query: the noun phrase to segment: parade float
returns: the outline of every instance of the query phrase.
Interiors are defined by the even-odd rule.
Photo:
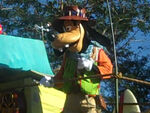
[[[0,78],[1,76],[0,83],[0,112],[3,113],[58,113],[62,111],[65,99],[65,94],[62,92],[54,88],[45,87],[41,85],[40,85],[38,81],[44,76],[54,76],[54,74],[49,63],[49,62],[46,51],[43,41],[34,39],[25,38],[12,36],[4,35],[0,35]]]

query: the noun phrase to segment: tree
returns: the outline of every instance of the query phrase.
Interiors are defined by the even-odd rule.
[[[3,26],[4,30],[7,34],[25,37],[41,39],[41,33],[37,32],[34,28],[35,24],[42,26],[43,25],[44,27],[47,23],[52,21],[59,16],[62,15],[62,10],[63,6],[70,4],[70,5],[75,4],[86,7],[88,18],[96,20],[96,26],[92,26],[100,33],[112,39],[111,29],[110,24],[108,11],[107,4],[107,0],[83,0],[85,1],[71,0],[64,1],[62,0],[58,0],[59,2],[55,1],[45,0],[24,0],[20,1],[16,0],[3,0],[0,5],[7,8],[13,8],[6,10],[1,10],[0,13],[1,17],[0,18],[1,23]],[[138,53],[135,54],[134,51],[131,51],[131,40],[136,40],[136,33],[142,32],[146,35],[140,38],[142,39],[146,37],[145,36],[149,34],[150,28],[150,0],[110,0],[109,3],[111,7],[112,18],[116,43],[116,47],[118,64],[119,69],[124,75],[135,78],[145,80],[150,80],[150,70],[148,62],[149,61],[148,57],[145,57]],[[130,88],[136,95],[140,102],[148,102],[150,99],[150,90],[145,86],[135,83],[131,83],[127,81],[119,81],[119,87],[120,91],[125,88]],[[114,98],[114,89],[112,86],[113,80],[107,81],[105,87],[109,87],[108,91],[108,95],[104,95],[111,98],[107,100]],[[113,47],[109,50],[113,55]],[[146,106],[141,106],[142,110],[146,109]],[[55,60],[54,55],[51,59]],[[112,56],[112,62],[114,59]],[[45,40],[47,40],[46,38],[45,36]]]

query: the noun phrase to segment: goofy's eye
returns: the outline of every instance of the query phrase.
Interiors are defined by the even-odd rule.
[[[66,26],[65,30],[67,31],[71,31],[72,30],[72,26]]]

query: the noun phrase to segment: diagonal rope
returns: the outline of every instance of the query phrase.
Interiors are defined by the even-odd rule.
[[[122,80],[127,80],[128,81],[137,83],[142,84],[149,86],[150,86],[150,81],[146,81],[133,78],[123,76],[122,73],[120,73],[117,75],[116,76],[113,72],[112,74],[102,75],[98,74],[85,77],[83,76],[70,79],[58,80],[53,83],[58,84],[56,83],[60,84],[58,83],[70,82],[84,79],[101,79],[100,75],[101,76],[105,76],[103,77],[107,76],[111,76],[111,78],[115,78],[116,80],[116,78]]]

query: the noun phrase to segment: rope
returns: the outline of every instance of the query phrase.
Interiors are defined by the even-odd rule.
[[[146,81],[133,78],[126,77],[121,74],[123,73],[119,73],[118,75],[113,74],[109,74],[103,75],[98,74],[85,77],[75,78],[70,79],[66,79],[62,81],[55,81],[56,85],[58,83],[70,82],[84,79],[97,79],[97,78],[101,79],[100,76],[111,76],[111,78],[115,78],[119,79],[126,80],[133,82],[139,83],[143,84],[148,85],[150,86],[150,81]]]
[[[149,81],[145,81],[133,78],[131,78],[123,76],[121,72],[120,73],[119,72],[117,76],[113,76],[116,77],[119,79],[127,80],[130,81],[143,84],[148,85],[150,85],[150,82]]]
[[[150,86],[150,82],[141,80],[135,79],[134,78],[123,77],[118,79],[121,79],[126,80],[139,83],[143,84],[148,85]]]
[[[145,106],[149,106],[150,104],[150,102],[146,102],[142,103],[119,103],[119,105],[134,105]],[[105,103],[108,105],[115,105],[117,103]]]

